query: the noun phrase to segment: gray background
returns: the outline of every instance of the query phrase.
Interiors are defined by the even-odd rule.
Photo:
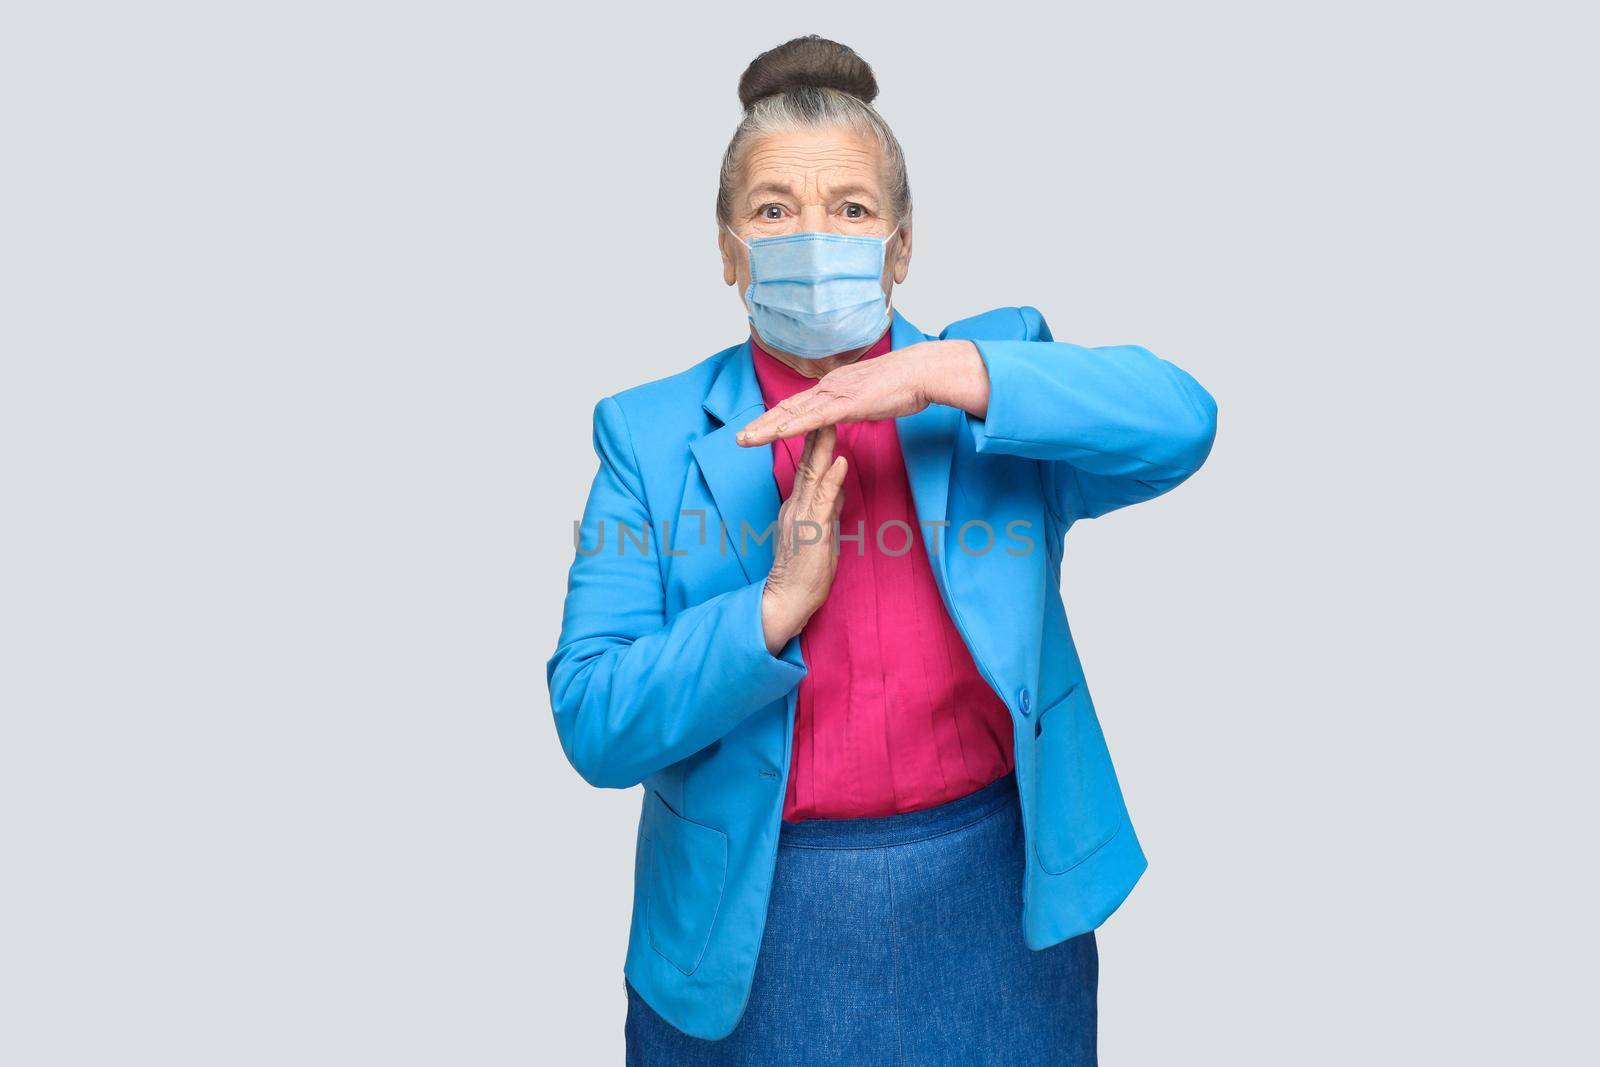
[[[685,367],[744,335],[738,295],[721,286],[711,211],[717,162],[738,117],[735,80],[755,53],[803,31],[844,39],[873,63],[912,168],[918,242],[897,306],[925,330],[998,305],[1035,304],[1065,341],[1144,344],[1194,373],[1220,401],[1220,437],[1207,468],[1169,497],[1079,526],[1068,540],[1068,606],[1151,870],[1102,932],[1102,1050],[1107,1063],[1592,1063],[1595,713],[1592,540],[1595,256],[1592,26],[1559,4],[968,5],[956,16],[826,4],[628,11],[609,5],[324,3],[13,4],[0,22],[3,556],[4,741],[0,741],[0,1059],[9,1064],[479,1064],[620,1062],[623,958],[637,793],[589,789],[561,757],[544,687],[576,515],[592,473],[590,410],[600,395]]]

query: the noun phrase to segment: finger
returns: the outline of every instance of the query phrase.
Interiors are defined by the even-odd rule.
[[[809,433],[808,437],[814,443],[808,464],[809,471],[808,484],[815,484],[828,472],[834,459],[837,437],[836,428],[831,424],[826,424]]]
[[[775,439],[771,435],[772,428],[788,419],[791,401],[786,399],[762,413],[745,425],[736,435],[736,440],[740,445],[749,446],[763,444]]]
[[[834,460],[824,481],[825,487],[836,497],[842,499],[844,485],[848,470],[848,458],[841,455]]]
[[[834,459],[819,481],[813,502],[815,507],[826,512],[830,519],[837,518],[842,509],[844,494],[843,488],[848,468],[848,462],[846,456],[840,455]]]
[[[816,491],[811,492],[811,506],[819,510],[825,510],[834,505],[840,495],[840,489],[845,483],[845,469],[851,464],[842,456],[835,456],[824,469],[819,470],[816,480]]]
[[[827,471],[833,459],[836,433],[830,425],[814,431],[807,436],[812,445],[809,455],[805,460],[803,483],[797,478],[796,497],[801,506],[809,510],[818,484]]]
[[[819,397],[816,386],[791,397],[751,421],[736,436],[737,442],[745,447],[757,446],[781,439],[800,435],[816,428],[826,421],[816,419],[812,411]]]
[[[812,458],[814,454],[816,445],[816,433],[811,433],[806,436],[801,456],[797,463],[795,479],[791,491],[791,496],[804,496],[807,487],[814,479],[814,472],[812,466]]]

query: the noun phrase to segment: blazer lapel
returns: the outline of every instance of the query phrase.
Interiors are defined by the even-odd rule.
[[[964,414],[955,408],[934,404],[916,413],[896,419],[897,433],[921,528],[919,532],[925,541],[934,575],[942,593],[947,593],[946,557],[953,538],[939,525],[947,518],[948,494],[955,438]],[[928,338],[895,310],[892,328],[892,348],[898,350]]]
[[[704,410],[722,425],[692,442],[690,447],[725,529],[726,549],[735,555],[749,582],[765,576],[772,566],[772,539],[767,528],[775,522],[780,504],[773,472],[772,445],[745,447],[735,441],[736,432],[765,409],[754,371],[749,339],[725,360],[703,402]]]

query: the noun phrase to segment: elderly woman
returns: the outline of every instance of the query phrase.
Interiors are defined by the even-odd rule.
[[[601,399],[593,417],[599,466],[578,531],[558,647],[547,665],[555,722],[567,759],[596,787],[644,786],[625,977],[629,1063],[1085,1064],[1094,1062],[1098,957],[1093,932],[1126,897],[1145,868],[1067,624],[1058,586],[1064,535],[1073,522],[1160,495],[1194,474],[1212,448],[1217,406],[1189,374],[1138,346],[1085,347],[1055,340],[1034,307],[999,307],[926,335],[890,305],[913,256],[911,197],[902,147],[875,108],[872,70],[848,47],[810,36],[761,54],[739,81],[745,112],[723,159],[716,208],[724,282],[743,294],[750,336],[681,372]]]

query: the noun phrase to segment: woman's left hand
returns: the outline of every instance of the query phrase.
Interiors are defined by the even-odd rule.
[[[900,417],[918,412],[932,403],[949,404],[982,419],[987,409],[989,386],[986,368],[975,344],[964,340],[922,342],[830,371],[814,386],[785,400],[746,425],[735,437],[739,445],[756,447],[779,439],[799,436],[825,425]]]

